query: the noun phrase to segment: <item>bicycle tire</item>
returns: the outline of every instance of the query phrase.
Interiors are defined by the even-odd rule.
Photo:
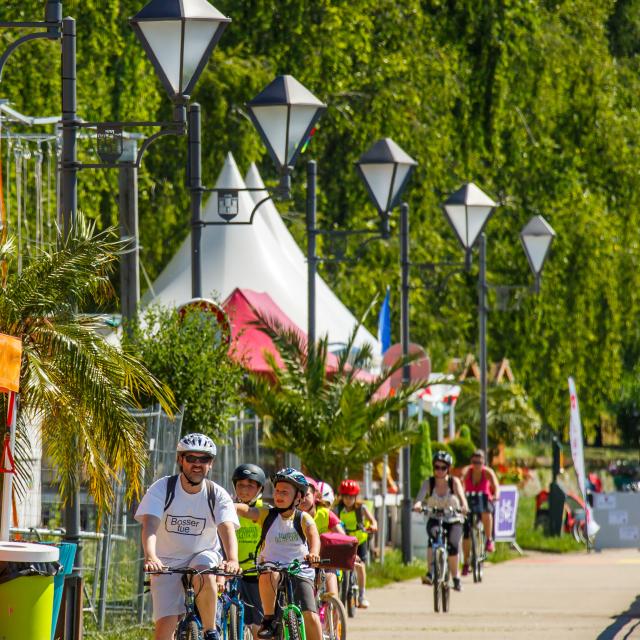
[[[226,615],[227,615],[226,625],[227,629],[227,640],[241,640],[239,637],[239,613],[238,606],[232,603],[229,607]]]
[[[355,571],[351,571],[349,576],[348,587],[347,611],[348,617],[353,618],[355,617],[358,603],[357,601],[358,597],[358,588],[357,575]]]
[[[437,560],[437,549],[434,555],[434,559],[432,567],[433,600],[434,606],[434,610],[437,614],[440,610],[440,585],[439,564]]]
[[[203,640],[202,630],[196,619],[192,618],[191,619],[185,620],[181,622],[178,628],[177,638],[180,640]]]
[[[284,634],[285,640],[303,640],[304,636],[304,633],[301,628],[304,623],[303,621],[299,619],[295,611],[289,608],[283,621],[286,629]]]
[[[324,618],[322,626],[323,634],[323,640],[346,640],[347,620],[347,614],[344,606],[340,599],[334,596],[328,596],[324,595],[323,602],[325,607]]]
[[[443,583],[441,591],[442,607],[442,611],[446,613],[449,611],[450,597],[450,587],[448,583]]]

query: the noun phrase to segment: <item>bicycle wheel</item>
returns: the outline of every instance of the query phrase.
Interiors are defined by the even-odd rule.
[[[294,610],[290,609],[289,608],[283,621],[285,629],[284,634],[285,640],[303,640],[304,636],[304,632],[302,628],[304,623],[298,616]]]
[[[347,609],[348,617],[353,618],[355,617],[357,608],[358,588],[357,575],[355,571],[350,571],[348,578],[348,585],[346,609]]]
[[[434,611],[439,613],[440,609],[440,597],[441,577],[439,571],[439,563],[437,557],[439,549],[435,553],[435,558],[432,567],[432,571],[434,606]]]
[[[325,607],[323,623],[322,622],[323,636],[323,640],[346,640],[347,616],[344,606],[340,600],[334,596],[324,596],[323,603]]]
[[[442,606],[442,612],[449,612],[450,594],[450,587],[447,580],[444,580],[442,586],[441,592]]]
[[[201,627],[197,620],[194,617],[183,620],[178,626],[176,635],[179,640],[203,640],[202,631]]]
[[[227,636],[227,640],[240,640],[239,635],[239,612],[238,608],[236,604],[231,604],[228,609],[226,622]]]

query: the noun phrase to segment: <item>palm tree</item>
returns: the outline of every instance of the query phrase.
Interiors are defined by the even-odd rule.
[[[487,422],[489,443],[492,448],[499,443],[513,444],[534,438],[540,430],[542,426],[541,418],[532,405],[523,387],[515,383],[502,383],[489,386],[487,395],[488,405]],[[470,425],[472,438],[476,443],[479,439],[480,403],[480,388],[477,380],[465,381],[464,388],[456,404],[456,421],[460,424]]]
[[[23,356],[20,377],[21,408],[17,428],[17,438],[23,449],[28,443],[28,422],[40,426],[44,453],[51,458],[58,470],[61,495],[65,498],[77,489],[83,475],[88,483],[88,489],[101,513],[110,507],[114,484],[123,471],[126,475],[128,496],[136,495],[141,489],[141,472],[146,459],[145,435],[142,426],[130,415],[129,408],[139,405],[139,398],[152,398],[160,402],[165,410],[171,411],[173,400],[171,392],[151,375],[138,359],[104,340],[104,323],[94,314],[83,314],[76,311],[94,303],[101,304],[114,294],[109,277],[123,248],[112,229],[97,234],[95,227],[79,215],[76,227],[56,251],[40,253],[28,262],[20,274],[10,268],[6,279],[0,283],[0,333],[22,338]],[[0,264],[15,258],[15,242],[10,238],[0,246]],[[1,409],[6,416],[6,396],[0,394]],[[19,471],[24,486],[26,469]]]
[[[336,361],[331,362],[326,335],[308,350],[306,337],[299,332],[285,327],[277,320],[261,315],[256,324],[273,342],[282,362],[282,367],[272,353],[265,353],[271,374],[267,377],[251,373],[245,380],[246,401],[264,421],[264,445],[299,456],[308,473],[335,485],[348,474],[359,473],[363,465],[410,443],[418,435],[415,423],[403,430],[397,420],[389,420],[388,416],[399,411],[406,406],[412,393],[425,384],[417,383],[390,395],[384,392],[388,378],[406,362],[401,359],[392,368],[377,375],[364,374],[373,357],[370,344],[354,350],[357,327],[353,330],[348,343]]]

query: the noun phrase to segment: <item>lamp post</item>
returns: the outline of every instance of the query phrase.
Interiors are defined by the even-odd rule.
[[[326,109],[326,105],[322,102],[291,76],[286,75],[278,77],[257,96],[247,104],[249,115],[265,144],[280,176],[279,192],[282,197],[290,197],[291,173],[296,160],[310,137],[319,118]],[[317,187],[317,163],[311,159],[307,164],[307,186],[306,207],[308,282],[308,316],[307,339],[309,345],[315,345],[316,337],[315,308],[315,295],[317,263],[316,256],[316,237],[313,231],[316,225],[317,205],[316,193]]]
[[[120,168],[120,160],[124,153],[123,142],[123,127],[152,127],[160,129],[141,145],[133,162],[127,161],[133,169],[139,168],[142,157],[149,145],[163,135],[184,135],[186,123],[186,103],[216,44],[230,20],[219,12],[205,0],[151,0],[130,22],[174,104],[173,120],[169,122],[144,121],[136,122],[83,122],[78,119],[76,96],[76,21],[69,17],[62,19],[62,2],[49,0],[46,6],[44,22],[0,22],[0,27],[41,29],[45,31],[28,34],[10,45],[0,59],[0,74],[10,54],[23,43],[37,38],[61,39],[62,113],[61,205],[60,216],[63,222],[63,232],[65,241],[75,223],[78,203],[77,190],[78,171],[82,169]],[[79,163],[77,157],[77,133],[80,128],[97,128],[98,151],[102,163]],[[66,540],[80,544],[80,493],[78,488],[70,498],[65,514]],[[76,565],[81,566],[80,545]]]
[[[487,393],[487,319],[488,311],[487,294],[492,285],[487,284],[486,265],[486,236],[484,229],[495,208],[499,205],[473,183],[467,183],[447,199],[443,206],[445,215],[465,251],[465,261],[468,269],[470,265],[472,248],[477,244],[479,248],[479,267],[478,290],[480,392],[480,446],[488,456]],[[555,234],[553,230],[542,216],[535,216],[525,226],[520,235],[530,265],[536,279],[534,293],[539,291],[541,272]]]
[[[358,170],[381,217],[383,238],[389,236],[389,214],[399,202],[403,191],[417,164],[414,160],[391,139],[386,138],[377,142],[366,152],[362,155],[357,164]],[[409,356],[410,328],[409,315],[410,267],[409,206],[404,202],[401,206],[400,219],[401,278],[401,334],[402,354],[405,359]],[[410,476],[410,446],[405,446],[402,452],[403,496],[401,522],[402,528],[402,546],[403,562],[407,563],[411,562],[411,514],[412,502]],[[402,372],[402,386],[408,386],[410,382],[410,364],[405,362]],[[404,408],[401,413],[402,426],[406,428],[408,424],[408,409]]]

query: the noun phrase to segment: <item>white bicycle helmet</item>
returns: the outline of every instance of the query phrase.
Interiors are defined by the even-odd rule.
[[[206,435],[199,433],[192,433],[182,437],[177,446],[177,453],[199,452],[208,454],[215,458],[217,451],[216,446],[212,440]]]
[[[321,481],[318,485],[318,491],[320,492],[322,501],[331,504],[335,501],[335,495],[333,490],[331,486],[327,482]]]

